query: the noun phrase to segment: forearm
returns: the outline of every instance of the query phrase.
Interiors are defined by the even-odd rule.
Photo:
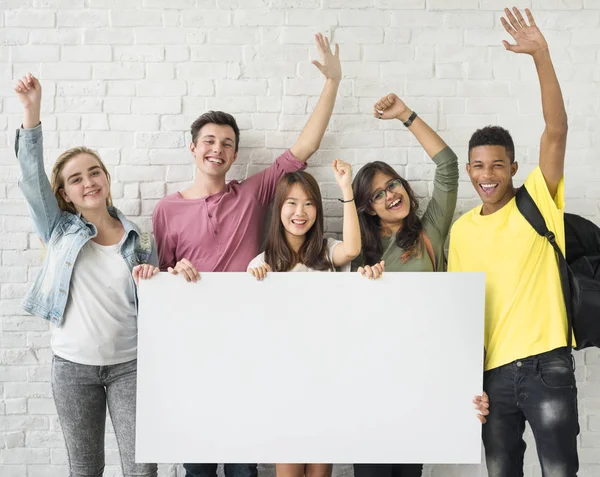
[[[547,132],[553,134],[566,135],[567,129],[567,116],[561,89],[558,80],[548,49],[543,49],[534,54],[533,57],[537,72],[540,84],[543,114]]]
[[[22,126],[26,129],[30,129],[36,127],[40,122],[40,105],[31,105],[33,106],[24,108],[24,114]]]
[[[432,158],[447,146],[441,137],[432,129],[429,126],[424,120],[417,116],[408,129],[414,135],[431,159]],[[407,110],[399,115],[398,119],[404,123],[408,120],[413,111],[407,107]]]
[[[327,127],[333,110],[340,82],[339,80],[327,79],[325,85],[318,102],[314,110],[293,147],[290,150],[297,159],[304,162],[318,149]]]
[[[342,189],[343,201],[349,201],[344,203],[343,220],[343,231],[342,244],[339,244],[337,248],[344,252],[337,257],[334,257],[340,261],[334,265],[340,266],[345,264],[354,259],[360,253],[361,247],[361,241],[359,221],[355,201],[353,200],[353,191],[350,185]]]

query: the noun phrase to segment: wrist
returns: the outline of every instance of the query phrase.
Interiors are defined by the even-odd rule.
[[[411,115],[413,111],[409,108],[406,108],[406,109],[397,115],[396,118],[397,119],[404,123],[408,120]]]
[[[535,61],[548,59],[549,57],[549,50],[548,45],[544,47],[539,49],[532,53],[531,54],[531,55],[534,60]]]
[[[341,78],[335,78],[327,77],[326,81],[327,83],[331,83],[337,85],[339,85],[341,81]]]
[[[345,187],[341,187],[342,197],[345,201],[353,198],[354,196],[353,191],[351,186],[343,186]]]

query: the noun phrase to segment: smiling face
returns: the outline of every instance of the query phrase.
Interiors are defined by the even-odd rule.
[[[410,200],[401,180],[397,178],[390,176],[378,170],[374,176],[371,184],[370,207],[373,214],[378,216],[381,222],[382,226],[387,227],[394,231],[401,227],[405,218],[409,215],[411,209]]]
[[[472,148],[469,154],[469,162],[467,165],[467,171],[472,183],[483,202],[483,213],[492,213],[498,210],[508,203],[514,195],[514,190],[512,179],[518,168],[517,163],[511,161],[504,146],[496,145],[483,145]]]
[[[287,196],[283,202],[280,213],[280,217],[288,243],[298,243],[300,238],[302,242],[305,236],[313,226],[317,217],[317,208],[314,198],[308,194],[300,184],[296,183],[290,187]]]
[[[190,143],[190,150],[195,158],[196,166],[199,172],[208,176],[224,178],[227,173],[237,158],[237,153],[235,152],[236,140],[235,132],[231,126],[212,123],[208,123],[201,128],[196,137],[196,143]]]
[[[110,194],[110,181],[101,164],[95,156],[86,153],[82,153],[72,157],[63,165],[60,175],[62,185],[59,189],[59,193],[64,201],[72,206],[79,212],[83,213],[87,210],[93,210],[99,208],[105,208],[109,202]]]

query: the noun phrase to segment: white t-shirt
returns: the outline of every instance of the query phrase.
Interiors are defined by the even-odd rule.
[[[327,243],[328,251],[327,253],[329,261],[333,263],[333,251],[338,244],[342,243],[342,241],[331,238],[327,238]],[[264,256],[264,252],[253,259],[248,266],[248,269],[257,267],[261,266],[265,264]],[[310,268],[303,264],[297,263],[291,271],[292,272],[316,272],[321,270],[315,270]],[[350,271],[350,262],[340,268],[340,271]],[[329,271],[336,271],[334,270],[326,270]]]
[[[82,248],[74,265],[62,327],[54,327],[52,333],[51,346],[54,353],[60,357],[80,364],[102,366],[118,364],[135,359],[137,355],[137,315],[135,303],[135,292],[129,269],[120,252],[121,243],[108,246],[100,245],[90,240]]]

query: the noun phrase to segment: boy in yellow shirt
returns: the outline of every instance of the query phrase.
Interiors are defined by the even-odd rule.
[[[474,271],[486,273],[485,356],[484,389],[490,397],[490,411],[483,435],[489,477],[522,477],[525,445],[522,437],[527,420],[533,431],[543,475],[557,477],[575,477],[578,469],[577,438],[579,432],[576,387],[571,353],[567,348],[567,320],[555,252],[544,237],[538,235],[517,209],[512,178],[517,171],[512,138],[502,127],[487,127],[475,132],[469,142],[468,174],[483,203],[457,220],[451,231],[448,271]],[[564,202],[563,172],[567,133],[567,118],[562,95],[545,39],[537,27],[531,13],[526,9],[527,22],[515,7],[512,12],[506,8],[502,24],[517,44],[504,43],[506,50],[529,55],[533,58],[540,82],[545,129],[541,138],[539,166],[526,179],[525,184],[564,253],[565,239],[563,218]]]

